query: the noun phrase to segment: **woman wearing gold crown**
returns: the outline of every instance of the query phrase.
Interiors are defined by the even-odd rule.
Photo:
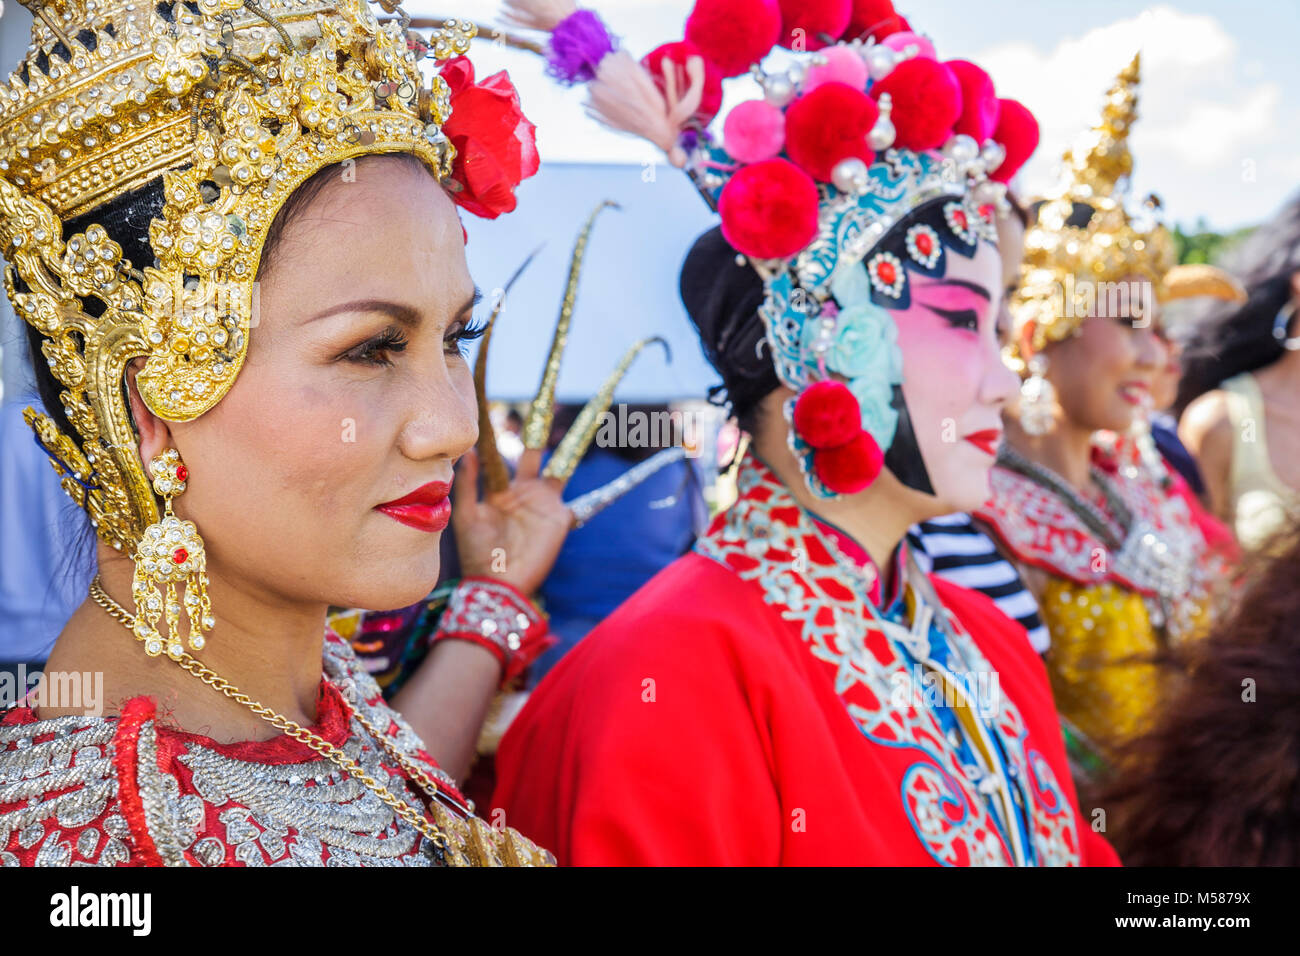
[[[687,555],[665,569],[568,654],[540,684],[500,744],[495,804],[512,824],[555,849],[562,863],[1048,865],[1110,862],[1115,855],[1079,814],[1046,677],[1022,631],[982,596],[923,576],[900,544],[909,525],[926,517],[975,507],[986,497],[1003,404],[1014,394],[1014,378],[1000,361],[995,327],[1002,288],[993,221],[1002,185],[1033,149],[1037,126],[1019,103],[998,100],[986,73],[966,61],[939,62],[929,41],[904,28],[887,4],[777,4],[775,0],[699,0],[686,24],[686,40],[661,47],[639,64],[609,41],[594,14],[565,3],[510,2],[523,25],[549,31],[553,73],[590,82],[591,105],[607,123],[652,139],[689,172],[722,221],[689,252],[682,274],[682,297],[751,441],[738,469],[739,498]],[[765,94],[712,125],[722,78],[752,69]],[[817,51],[776,70],[758,66],[776,44],[799,50],[807,40]]]
[[[1174,264],[1171,238],[1161,226],[1144,227],[1125,212],[1122,193],[1133,164],[1126,141],[1135,116],[1139,63],[1136,56],[1108,92],[1101,120],[1065,158],[1064,187],[1040,205],[1036,224],[1027,235],[1021,287],[1010,308],[1013,319],[1011,354],[1024,376],[1017,413],[1006,416],[1007,435],[992,477],[993,497],[977,514],[1016,563],[1038,599],[1052,641],[1046,659],[1060,711],[1082,767],[1094,769],[1103,749],[1144,729],[1158,697],[1157,670],[1142,657],[1198,631],[1212,603],[1215,582],[1225,577],[1227,557],[1207,544],[1195,498],[1155,452],[1129,434],[1142,420],[1153,380],[1166,361],[1158,314],[1159,302],[1207,291],[1202,282],[1189,285]]]
[[[29,329],[48,414],[27,413],[38,439],[98,533],[99,576],[52,651],[46,674],[102,672],[109,717],[49,696],[0,716],[0,861],[6,864],[343,865],[546,863],[550,856],[516,833],[484,825],[324,618],[329,605],[388,608],[413,604],[435,581],[453,464],[475,442],[475,390],[460,345],[477,334],[470,319],[475,297],[455,205],[487,217],[514,208],[513,186],[538,168],[531,128],[504,73],[478,82],[463,54],[473,30],[453,23],[425,45],[357,0],[204,1],[176,6],[58,0],[34,6],[33,46],[0,105],[0,233],[7,293]],[[475,576],[474,555],[434,640],[491,647],[506,671],[544,639],[545,623],[524,596],[568,527],[553,486],[523,476],[508,506],[481,502],[475,544],[508,549],[511,574]],[[423,54],[449,61],[426,87],[416,66]]]

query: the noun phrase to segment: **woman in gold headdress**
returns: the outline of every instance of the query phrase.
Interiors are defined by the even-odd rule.
[[[1159,331],[1159,303],[1181,293],[1170,236],[1161,226],[1138,223],[1124,210],[1123,200],[1132,161],[1127,142],[1136,107],[1139,61],[1136,56],[1108,92],[1101,120],[1066,157],[1063,186],[1040,205],[1036,224],[1027,235],[1021,287],[1012,304],[1013,342],[1008,352],[1024,378],[1017,410],[1006,417],[1006,438],[992,482],[993,496],[977,515],[1016,563],[1039,600],[1051,643],[1046,658],[1057,702],[1084,771],[1113,743],[1143,730],[1157,697],[1156,671],[1140,657],[1194,633],[1203,623],[1214,581],[1225,573],[1222,557],[1212,552],[1196,520],[1194,499],[1157,454],[1145,454],[1131,433],[1143,421],[1153,381],[1168,357]]]
[[[452,22],[426,45],[394,23],[381,24],[361,0],[145,4],[33,0],[33,45],[0,106],[0,245],[7,260],[6,291],[29,330],[47,414],[28,409],[27,420],[97,533],[99,576],[55,645],[42,688],[0,720],[0,863],[11,864],[474,864],[547,862],[550,856],[516,833],[484,825],[325,619],[329,605],[392,608],[416,602],[436,578],[453,464],[476,440],[474,384],[460,345],[478,334],[470,319],[475,297],[455,205],[488,217],[514,208],[513,186],[537,168],[531,128],[504,73],[477,84],[464,54],[473,29]],[[526,482],[514,498],[547,498],[535,509],[483,502],[476,544],[508,548],[512,576],[463,582],[441,631],[494,644],[507,662],[546,627],[519,589],[564,531],[555,488]],[[416,53],[449,61],[426,87]],[[98,672],[93,700],[66,692]]]

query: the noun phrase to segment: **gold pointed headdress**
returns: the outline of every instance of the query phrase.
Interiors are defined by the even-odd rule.
[[[1121,71],[1106,95],[1100,118],[1063,156],[1062,183],[1041,203],[1035,224],[1026,234],[1021,285],[1011,304],[1015,335],[1010,352],[1019,361],[1021,336],[1032,320],[1031,346],[1036,353],[1050,341],[1060,341],[1075,331],[1089,310],[1078,306],[1086,291],[1096,294],[1096,283],[1117,282],[1134,276],[1149,281],[1157,301],[1166,298],[1164,279],[1176,262],[1172,238],[1163,225],[1137,226],[1124,207],[1133,165],[1128,136],[1137,117],[1140,53]],[[1152,197],[1147,204],[1156,208],[1159,202]]]
[[[605,199],[593,209],[575,241],[558,318],[537,392],[531,404],[522,430],[525,447],[533,451],[545,448],[550,437],[555,410],[555,395],[561,363],[567,344],[586,252],[597,218],[607,208],[620,209],[616,203]],[[602,417],[611,406],[616,388],[641,352],[653,342],[662,345],[670,360],[671,354],[666,340],[656,335],[639,340],[627,350],[595,395],[590,398],[557,446],[543,472],[544,476],[564,483],[570,478],[597,435]],[[488,411],[489,403],[486,391],[486,368],[492,332],[511,287],[537,253],[533,252],[511,278],[490,318],[480,346],[475,368],[475,383],[478,402],[480,431],[477,448],[484,472],[486,489],[490,493],[503,491],[509,486],[509,473],[498,449],[496,436]],[[630,490],[637,482],[623,482],[622,491]]]
[[[426,87],[418,70],[416,50],[442,60],[466,52],[474,30],[467,22],[451,21],[426,45],[408,36],[399,22],[380,23],[363,0],[200,0],[172,5],[120,0],[23,0],[35,13],[31,49],[0,94],[0,250],[8,261],[4,283],[16,312],[44,337],[42,351],[62,390],[63,410],[75,434],[61,432],[53,419],[29,409],[26,415],[73,498],[86,509],[103,540],[128,551],[159,513],[138,455],[121,383],[129,361],[145,358],[137,385],[148,408],[167,421],[187,421],[206,412],[226,394],[243,364],[253,318],[254,282],[267,232],[281,205],[301,183],[326,166],[371,153],[412,152],[445,182],[456,153],[440,129],[450,113],[450,90],[439,76]],[[162,177],[162,209],[147,229],[154,262],[130,262],[94,213]],[[75,216],[84,224],[70,236],[63,223]]]

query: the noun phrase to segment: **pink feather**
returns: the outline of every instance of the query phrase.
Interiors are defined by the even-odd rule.
[[[667,77],[668,96],[661,94],[650,75],[625,50],[618,50],[604,57],[598,68],[596,78],[588,84],[589,98],[586,107],[589,115],[610,128],[639,136],[661,148],[674,166],[685,166],[686,154],[678,144],[679,134],[698,108],[702,97],[705,71],[702,58],[692,57],[685,64],[690,83],[685,90],[678,92],[674,77]]]
[[[504,0],[502,18],[511,23],[522,28],[548,32],[553,31],[558,24],[578,10],[574,0]]]

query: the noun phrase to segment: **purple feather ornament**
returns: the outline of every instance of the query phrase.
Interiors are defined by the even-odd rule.
[[[548,57],[548,73],[566,86],[591,81],[602,59],[616,48],[616,42],[599,17],[592,11],[579,9],[556,25],[551,36]]]

